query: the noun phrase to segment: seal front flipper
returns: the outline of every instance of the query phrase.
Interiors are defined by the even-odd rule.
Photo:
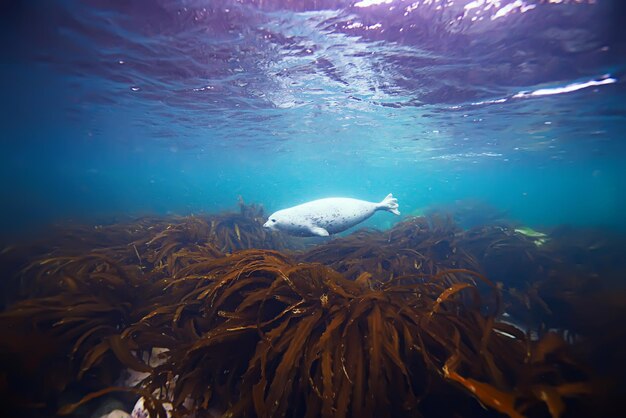
[[[316,236],[320,236],[325,237],[330,235],[328,231],[325,229],[321,227],[315,226],[310,226],[309,229],[310,233]]]

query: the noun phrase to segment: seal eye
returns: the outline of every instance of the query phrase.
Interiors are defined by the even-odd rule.
[[[272,222],[276,222],[276,219],[271,219]]]

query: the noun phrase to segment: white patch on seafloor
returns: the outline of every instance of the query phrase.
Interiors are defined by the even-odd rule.
[[[99,418],[131,418],[131,416],[128,412],[121,410],[114,410],[105,415],[103,415]]]

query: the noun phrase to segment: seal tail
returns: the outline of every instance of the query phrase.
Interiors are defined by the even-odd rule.
[[[400,212],[397,210],[398,206],[397,199],[393,197],[394,196],[390,193],[379,203],[378,208],[378,209],[383,210],[385,210],[392,213],[396,215],[400,215]]]

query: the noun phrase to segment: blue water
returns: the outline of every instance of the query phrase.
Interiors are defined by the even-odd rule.
[[[0,229],[9,234],[31,231],[56,221],[107,222],[119,217],[149,214],[188,214],[235,209],[238,196],[264,205],[269,212],[319,197],[344,196],[380,201],[390,191],[398,198],[402,214],[419,214],[434,207],[464,208],[503,214],[517,222],[536,227],[567,224],[625,229],[626,133],[626,37],[619,27],[624,8],[619,1],[459,1],[167,1],[66,0],[13,2],[0,6],[2,14],[0,198]],[[379,213],[369,224],[385,228],[398,219]]]

